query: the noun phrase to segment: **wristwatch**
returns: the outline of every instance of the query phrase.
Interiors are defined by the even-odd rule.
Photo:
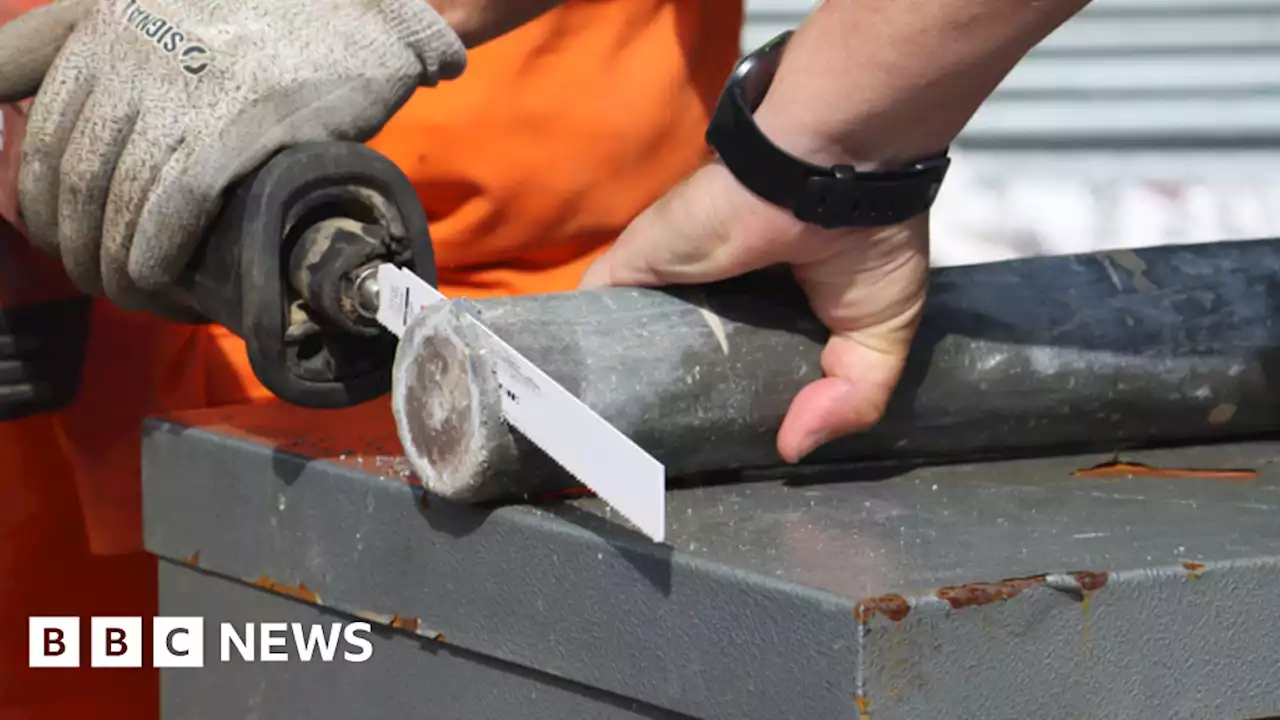
[[[945,150],[938,155],[915,161],[904,167],[862,173],[850,165],[820,166],[800,159],[771,143],[752,118],[770,86],[791,32],[787,30],[738,62],[720,97],[705,136],[728,169],[747,189],[765,200],[790,211],[801,221],[827,228],[884,226],[901,222],[931,209],[950,162]]]

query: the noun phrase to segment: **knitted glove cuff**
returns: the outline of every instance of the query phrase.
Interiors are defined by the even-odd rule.
[[[421,86],[432,86],[443,80],[458,78],[465,68],[467,59],[465,45],[459,36],[426,0],[380,0],[378,7],[394,36],[410,47],[422,64]]]

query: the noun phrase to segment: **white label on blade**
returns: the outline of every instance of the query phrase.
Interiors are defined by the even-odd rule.
[[[665,469],[662,464],[508,345],[478,321],[475,325],[488,336],[503,393],[502,404],[505,420],[657,543],[665,541]]]
[[[412,272],[387,263],[377,266],[376,273],[379,289],[378,309],[376,318],[381,325],[398,337],[402,337],[405,329],[413,316],[429,305],[448,299]]]

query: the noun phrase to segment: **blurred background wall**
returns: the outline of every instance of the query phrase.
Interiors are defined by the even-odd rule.
[[[956,164],[933,213],[935,264],[957,265],[1030,255],[1275,236],[1280,238],[1280,0],[1097,0],[1025,58],[974,119],[953,148]],[[748,0],[748,19],[743,34],[743,48],[754,48],[777,33],[798,24],[813,4],[808,0]]]

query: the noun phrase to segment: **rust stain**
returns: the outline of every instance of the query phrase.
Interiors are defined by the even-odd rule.
[[[396,616],[366,611],[356,611],[354,615],[362,619],[372,622],[385,625],[389,625]]]
[[[1117,477],[1121,478],[1144,477],[1159,478],[1202,479],[1237,482],[1255,481],[1259,471],[1251,469],[1203,469],[1161,468],[1149,466],[1144,464],[1119,461],[1113,461],[1095,466],[1074,471],[1070,474],[1077,477]]]
[[[199,567],[200,555],[201,555],[200,551],[196,551],[195,553],[188,557],[180,561],[189,566],[195,567]]]
[[[1194,580],[1200,578],[1205,565],[1202,563],[1191,561],[1184,561],[1180,564],[1187,570],[1189,578]]]
[[[421,619],[417,617],[367,611],[355,611],[354,615],[365,620],[415,634],[428,639],[443,643],[445,639],[441,633],[422,627]]]
[[[936,593],[937,597],[947,602],[955,609],[992,604],[1009,600],[1031,587],[1045,582],[1047,576],[1041,575],[1032,577],[1008,579],[993,583],[977,583],[941,588]]]
[[[278,583],[263,573],[254,583],[255,585],[286,596],[300,599],[313,604],[319,602],[319,595],[302,583],[295,586]]]
[[[536,494],[530,499],[534,503],[541,503],[554,502],[568,499],[586,497],[594,497],[596,494],[589,489],[581,487],[574,487],[561,490]]]
[[[1109,578],[1109,573],[1105,572],[1078,571],[1070,574],[1076,579],[1083,593],[1093,593],[1105,586]]]
[[[895,623],[899,623],[906,618],[910,611],[910,606],[907,600],[903,596],[895,594],[889,594],[865,599],[858,602],[855,607],[854,612],[856,619],[862,623],[868,622],[872,616],[879,614]]]
[[[407,631],[413,633],[418,633],[420,624],[420,619],[416,617],[403,617],[397,614],[391,620],[389,625],[394,628]]]
[[[863,695],[859,694],[855,698],[857,706],[859,712],[860,720],[869,720],[870,716],[869,703]]]

